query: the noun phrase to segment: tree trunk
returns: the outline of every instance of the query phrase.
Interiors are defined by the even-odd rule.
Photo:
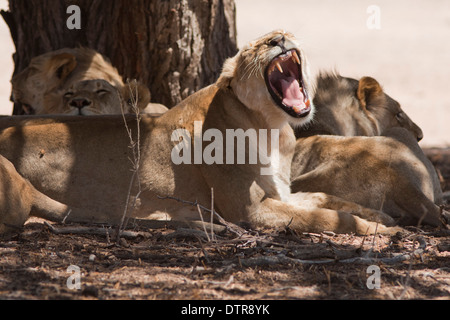
[[[14,57],[15,67],[14,75],[26,68],[32,58],[43,53],[67,47],[85,46],[94,49],[108,57],[124,78],[134,78],[148,85],[152,94],[152,101],[171,107],[196,91],[214,82],[220,73],[224,59],[237,53],[234,0],[9,0],[9,12],[2,11],[2,15],[9,26],[16,49]],[[69,29],[66,23],[72,16],[72,11],[67,12],[70,5],[77,5],[81,10],[81,29]],[[14,114],[21,114],[19,109],[15,107]]]

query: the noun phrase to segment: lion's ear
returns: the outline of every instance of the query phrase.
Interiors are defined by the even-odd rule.
[[[374,79],[370,77],[363,77],[359,82],[359,84],[357,92],[357,96],[359,100],[362,107],[366,108],[374,98],[382,94],[383,94],[383,90],[380,84]]]
[[[36,113],[34,108],[28,105],[24,104],[22,104],[22,111],[24,115],[34,115]]]
[[[70,73],[76,68],[77,64],[76,58],[74,55],[67,53],[62,53],[57,55],[56,55],[50,59],[47,66],[47,70],[50,74],[54,75],[61,80],[65,80]]]
[[[137,100],[137,105],[140,111],[145,109],[151,100],[151,94],[149,88],[145,85],[135,80],[127,81],[127,85],[124,86],[121,92],[124,102],[131,106],[132,102]]]

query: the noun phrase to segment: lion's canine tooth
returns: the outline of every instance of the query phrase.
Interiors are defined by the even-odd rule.
[[[293,110],[297,113],[300,113],[302,110],[301,106],[293,106]]]
[[[298,55],[296,51],[293,51],[293,57],[295,62],[300,65],[301,63]]]
[[[282,73],[283,73],[283,70],[279,62],[277,62],[276,65],[277,69]]]

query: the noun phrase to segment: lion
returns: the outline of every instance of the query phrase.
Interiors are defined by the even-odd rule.
[[[369,208],[378,209],[390,215],[401,225],[417,225],[422,223],[437,226],[442,226],[441,211],[439,206],[443,204],[442,192],[436,170],[417,143],[424,137],[422,131],[402,110],[399,103],[384,93],[376,80],[366,76],[359,81],[335,75],[322,75],[318,79],[318,85],[314,101],[317,111],[316,121],[308,127],[295,131],[299,137],[296,144],[296,151],[293,159],[291,176],[292,182],[291,186],[292,192],[323,192],[343,198]]]
[[[129,93],[130,98],[125,101],[122,94],[116,88],[106,81],[101,79],[95,79],[76,82],[66,89],[63,95],[59,92],[51,93],[47,94],[44,98],[44,109],[42,114],[51,114],[55,115],[59,114],[74,115],[91,115],[131,113],[136,113],[135,105],[138,113],[161,114],[169,110],[161,104],[149,103],[144,110],[139,110],[139,105],[137,102],[140,98],[140,93],[132,90],[137,90],[131,83],[129,88],[125,88]]]
[[[198,91],[159,117],[143,114],[138,122],[133,114],[126,117],[128,131],[124,129],[124,118],[118,115],[82,117],[49,117],[42,119],[12,119],[0,120],[0,153],[13,162],[19,173],[29,180],[39,190],[54,199],[68,205],[73,210],[67,221],[94,222],[112,224],[119,224],[129,203],[137,202],[129,216],[144,219],[158,213],[164,213],[174,220],[200,220],[199,207],[211,208],[211,194],[214,193],[214,211],[227,221],[236,223],[245,222],[257,228],[290,228],[298,232],[375,233],[395,233],[401,230],[389,215],[324,193],[290,193],[290,169],[295,147],[295,136],[290,124],[305,125],[313,119],[314,107],[310,97],[311,87],[306,56],[293,34],[278,30],[261,37],[242,48],[237,55],[226,60],[221,75],[215,83]],[[38,157],[35,152],[40,149],[46,149],[44,157]],[[129,199],[128,195],[139,195],[138,199]],[[259,135],[260,139],[247,139],[253,135]],[[191,201],[201,206],[190,205],[185,202]],[[134,142],[130,147],[130,134]],[[137,160],[133,166],[129,159]]]
[[[444,203],[439,179],[434,168],[419,146],[414,136],[406,129],[399,127],[386,131],[389,136],[367,137],[343,137],[327,135],[304,138],[299,139],[292,165],[292,192],[323,192],[330,195],[334,195],[359,204],[365,207],[381,210],[394,218],[399,225],[416,225],[427,224],[433,226],[443,226],[440,206]]]
[[[130,113],[137,114],[135,113],[147,114],[160,115],[164,113],[169,110],[165,105],[157,103],[152,102],[146,103],[151,100],[150,91],[140,83],[135,80],[133,81],[127,81],[127,84],[124,88],[121,93],[121,97],[125,104],[124,109]]]
[[[120,114],[125,106],[125,103],[123,103],[118,90],[105,80],[95,79],[97,80],[88,80],[76,82],[69,87],[61,98],[62,99],[55,98],[53,93],[47,94],[44,98],[45,114],[89,115],[100,114]],[[129,111],[127,106],[125,113],[128,113]],[[62,96],[58,92],[56,96]]]
[[[66,216],[70,214],[70,210],[67,206],[48,197],[35,189],[31,183],[22,177],[16,170],[11,162],[0,155],[0,193],[2,196],[0,199],[0,235],[7,235],[19,231],[30,215],[53,221],[63,221]]]
[[[150,112],[156,110],[160,112],[161,108],[156,105],[153,109],[150,103],[151,97],[149,89],[141,83],[136,81],[130,81],[124,82],[117,69],[113,67],[109,60],[94,50],[83,47],[78,48],[66,48],[46,53],[32,59],[28,67],[12,78],[13,101],[22,105],[25,114],[34,114],[38,115],[51,114],[56,111],[65,114],[73,114],[73,108],[62,103],[63,97],[76,87],[86,87],[86,80],[103,80],[118,90],[122,100],[130,104],[133,97],[138,97],[136,102],[139,110],[144,110],[148,107]],[[122,112],[116,108],[105,108],[101,106],[100,100],[96,105],[100,107],[100,111],[92,107],[90,109],[95,114],[103,114],[107,111]],[[125,112],[130,111],[130,105],[125,105]],[[95,85],[88,90],[95,91]],[[87,84],[95,84],[94,81]]]
[[[399,103],[386,94],[377,80],[367,76],[358,80],[341,76],[337,73],[321,72],[317,77],[314,101],[316,108],[316,118],[307,126],[295,128],[296,138],[320,134],[344,136],[376,136],[383,135],[384,131],[392,127],[403,127],[411,131],[419,141],[423,139],[423,133],[420,127],[412,121],[408,115],[403,111]]]

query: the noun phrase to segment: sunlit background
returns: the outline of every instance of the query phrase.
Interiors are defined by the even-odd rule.
[[[399,102],[414,121],[423,129],[425,136],[421,146],[450,146],[450,0],[398,0],[394,1],[382,0],[316,0],[235,0],[237,8],[237,20],[238,44],[241,45],[274,29],[285,29],[295,34],[300,40],[309,57],[312,73],[316,74],[318,70],[337,70],[344,76],[359,78],[366,75],[376,78],[383,86],[386,92]],[[6,24],[0,20],[0,60],[2,71],[0,75],[0,114],[10,114],[13,106],[9,100],[11,90],[10,81],[13,70],[12,54],[15,50]],[[372,5],[376,5],[380,11],[380,29],[372,29],[367,26],[372,22],[373,12],[367,9]],[[7,9],[7,0],[0,0],[0,8]]]
[[[16,51],[10,35],[9,29],[6,24],[2,17],[0,17],[0,69],[0,114],[12,114],[12,103],[10,102],[11,88],[10,80],[14,69],[12,55]],[[8,8],[8,0],[0,0],[0,9],[7,10]]]

